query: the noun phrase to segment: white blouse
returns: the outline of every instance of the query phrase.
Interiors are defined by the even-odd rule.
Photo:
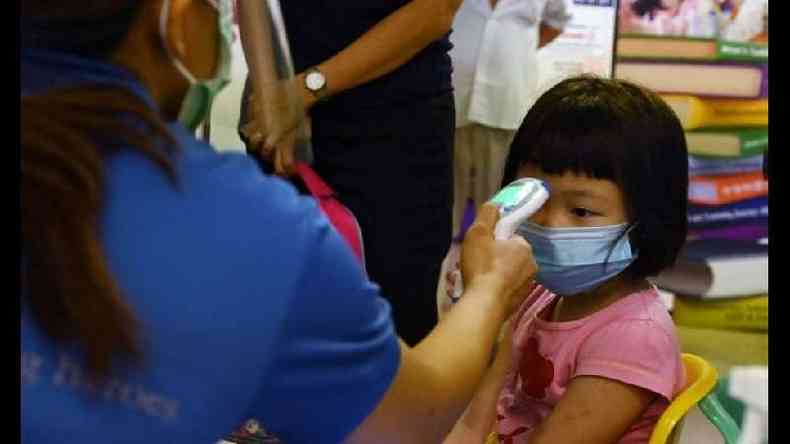
[[[537,87],[537,65],[536,56],[539,40],[539,24],[543,24],[562,30],[571,18],[567,11],[565,0],[499,0],[495,8],[491,7],[490,0],[465,0],[457,14],[450,38],[454,46],[450,53],[453,60],[453,78],[456,102],[456,126],[461,127],[473,122],[500,129],[517,129],[526,113],[530,97]]]

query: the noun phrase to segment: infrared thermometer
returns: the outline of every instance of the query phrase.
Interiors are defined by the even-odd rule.
[[[494,232],[495,239],[504,240],[511,238],[521,224],[525,222],[543,206],[550,196],[550,189],[547,183],[538,179],[530,178],[521,178],[511,183],[499,191],[490,201],[499,207],[500,217],[495,227]],[[463,291],[463,284],[460,269],[455,269],[453,273],[455,278],[455,284],[452,299],[456,303]]]

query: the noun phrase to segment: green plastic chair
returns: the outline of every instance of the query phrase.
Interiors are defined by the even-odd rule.
[[[685,417],[690,409],[696,405],[704,415],[720,432],[726,444],[736,444],[740,433],[738,425],[718,400],[714,391],[718,381],[718,373],[714,367],[701,357],[687,353],[682,355],[683,362],[686,373],[686,387],[672,402],[660,418],[649,440],[649,444],[678,444]]]

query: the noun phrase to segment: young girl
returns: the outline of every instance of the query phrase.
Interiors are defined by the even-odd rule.
[[[618,444],[646,443],[660,415],[684,385],[684,373],[673,323],[649,278],[674,263],[686,234],[687,152],[683,131],[677,117],[658,96],[627,82],[584,77],[566,79],[543,95],[529,111],[512,144],[505,170],[503,185],[523,176],[542,179],[550,185],[552,195],[543,208],[517,230],[531,245],[539,268],[536,287],[511,320],[512,349],[503,348],[480,387],[478,394],[446,442],[482,442],[494,427],[501,443],[561,443]]]

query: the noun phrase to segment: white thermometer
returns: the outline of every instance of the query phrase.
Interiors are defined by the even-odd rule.
[[[498,192],[490,201],[499,206],[500,216],[494,230],[495,239],[502,240],[508,239],[513,236],[519,226],[540,209],[550,197],[550,188],[545,182],[532,178],[521,178],[511,183]],[[460,269],[453,270],[455,284],[452,299],[454,303],[459,299],[463,291],[463,286]]]

